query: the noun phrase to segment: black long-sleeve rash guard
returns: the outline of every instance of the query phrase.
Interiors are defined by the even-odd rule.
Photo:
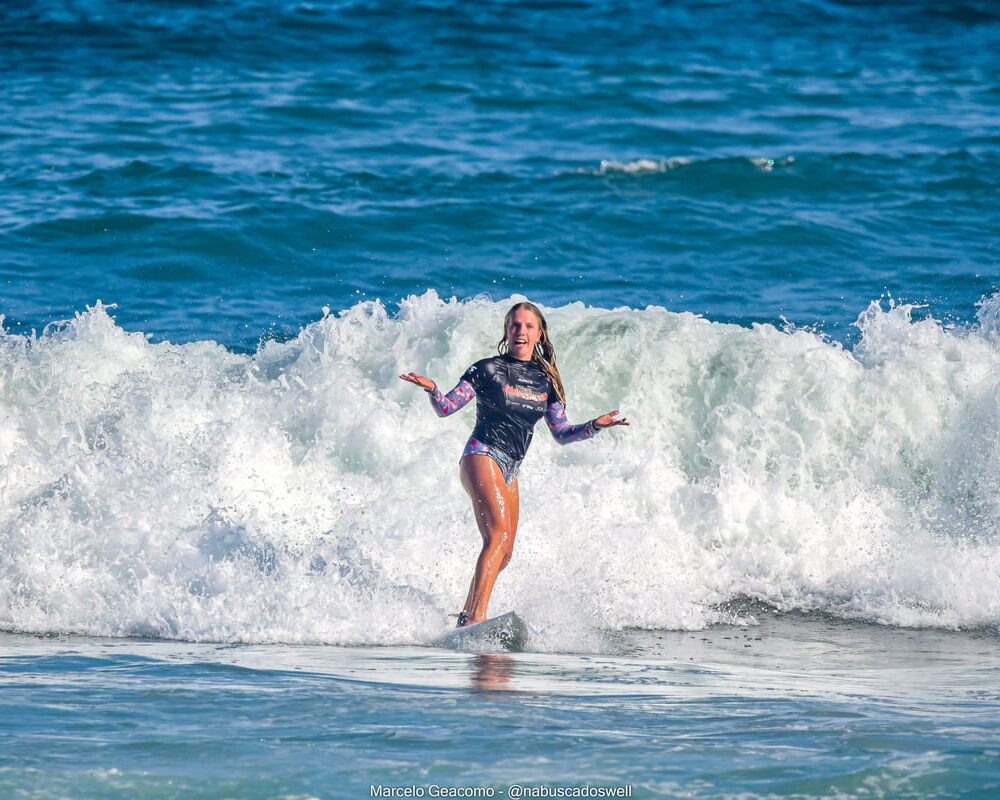
[[[436,387],[431,393],[431,401],[439,415],[446,416],[458,410],[476,396],[477,400],[476,424],[471,437],[482,443],[502,451],[519,462],[523,458],[532,439],[534,425],[544,416],[555,439],[563,444],[591,437],[597,430],[592,421],[576,425],[567,423],[563,404],[558,399],[550,379],[539,365],[532,361],[521,361],[505,354],[478,361],[468,368],[455,388],[445,396]]]

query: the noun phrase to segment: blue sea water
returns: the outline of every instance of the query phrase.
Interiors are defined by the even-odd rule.
[[[0,8],[0,784],[0,797],[372,797],[370,786],[478,788],[631,787],[632,797],[823,798],[995,797],[1000,788],[997,654],[1000,626],[1000,12],[992,2],[613,2],[200,2],[28,0]],[[564,449],[539,434],[523,469],[521,526],[514,559],[496,587],[492,610],[518,609],[531,630],[526,654],[452,654],[432,646],[462,599],[479,540],[454,468],[470,419],[439,420],[398,374],[416,369],[446,385],[495,347],[504,310],[523,295],[545,307],[575,420],[620,407],[634,425]]]

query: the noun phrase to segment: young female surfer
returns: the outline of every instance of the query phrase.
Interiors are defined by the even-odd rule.
[[[544,317],[534,304],[522,301],[506,312],[503,336],[498,344],[499,355],[476,362],[468,368],[455,388],[443,395],[431,379],[412,372],[399,377],[424,389],[439,416],[448,416],[465,406],[474,396],[477,400],[476,425],[460,459],[461,483],[470,497],[483,544],[465,604],[458,620],[458,627],[486,620],[489,599],[498,574],[510,561],[518,521],[519,503],[517,472],[531,440],[535,423],[544,416],[554,438],[562,444],[590,438],[600,429],[629,423],[614,410],[582,424],[571,424],[566,421],[564,391]]]

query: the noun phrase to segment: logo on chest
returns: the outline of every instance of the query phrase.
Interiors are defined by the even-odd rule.
[[[538,391],[527,386],[509,385],[502,386],[506,402],[508,406],[517,407],[534,410],[543,410],[547,399],[547,393]]]

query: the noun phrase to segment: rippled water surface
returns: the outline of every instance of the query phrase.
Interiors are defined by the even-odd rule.
[[[160,337],[253,346],[262,334],[295,330],[327,306],[344,309],[362,295],[392,301],[429,288],[461,298],[522,292],[551,305],[577,300],[602,306],[660,304],[721,319],[775,321],[824,326],[839,336],[869,302],[889,292],[947,318],[969,320],[975,300],[996,287],[1000,20],[992,4],[788,2],[774,4],[694,3],[677,7],[651,3],[305,3],[115,4],[37,2],[8,9],[0,35],[0,171],[3,295],[8,326],[39,328],[96,300],[118,303],[122,322]]]
[[[0,786],[9,796],[70,797],[370,797],[371,787],[490,787],[501,797],[513,787],[631,787],[632,797],[988,797],[1000,788],[995,707],[1000,685],[995,662],[996,635],[898,631],[810,619],[763,619],[759,625],[694,633],[628,631],[606,655],[460,654],[424,648],[253,647],[111,640],[4,638],[0,668],[9,744],[0,760]]]

